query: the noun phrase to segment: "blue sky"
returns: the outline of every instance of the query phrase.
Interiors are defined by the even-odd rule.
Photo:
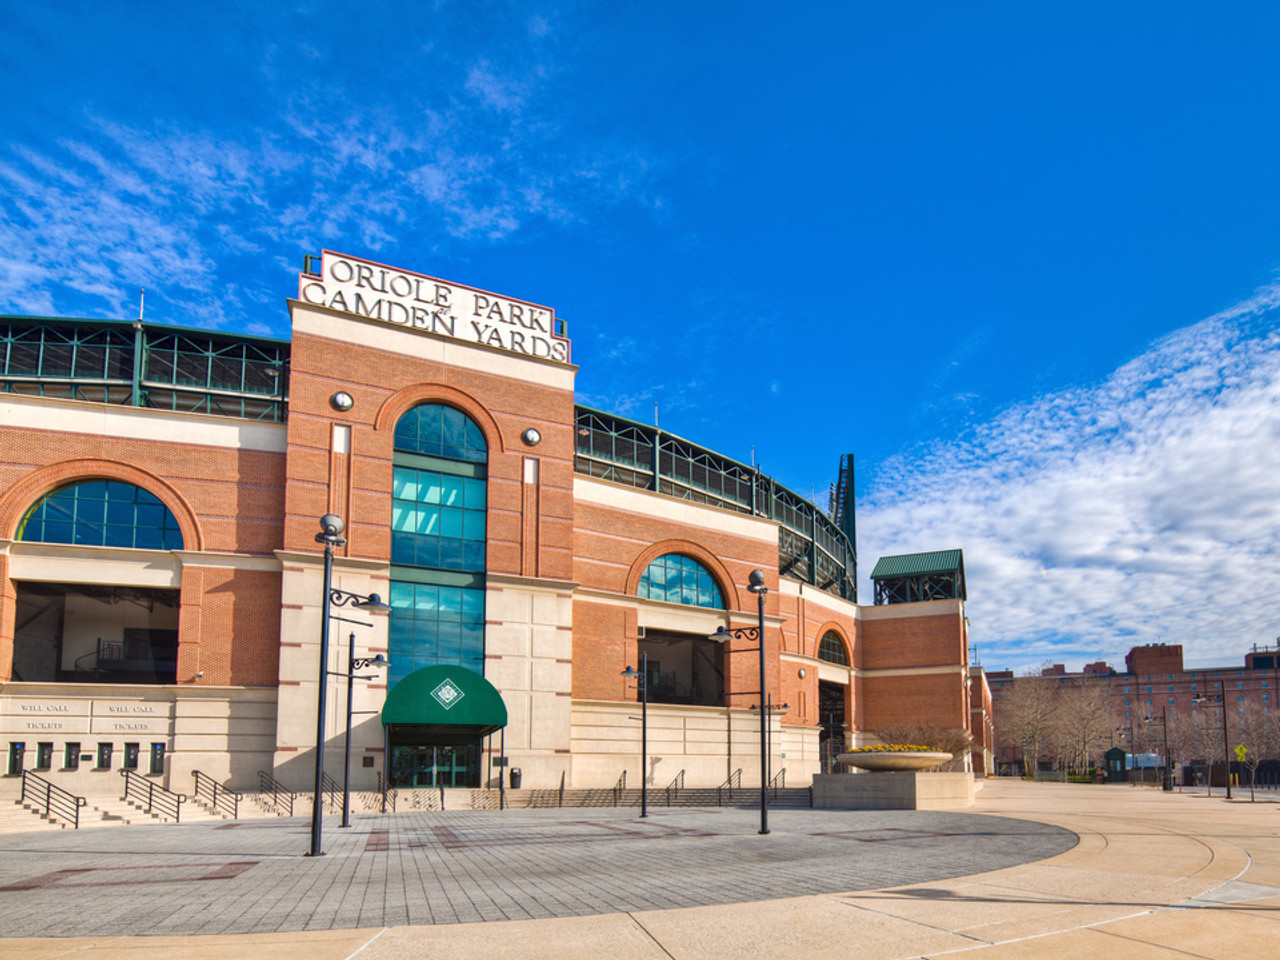
[[[861,570],[882,554],[961,546],[967,558],[973,638],[988,669],[1121,657],[1135,642],[1182,642],[1192,662],[1227,662],[1280,634],[1280,309],[1280,191],[1275,174],[1280,113],[1280,7],[1212,4],[839,4],[235,3],[207,5],[0,2],[0,311],[130,318],[145,286],[148,320],[281,336],[302,255],[327,247],[553,306],[570,324],[582,402],[661,425],[732,457],[751,458],[792,489],[824,498],[841,453],[857,454]]]

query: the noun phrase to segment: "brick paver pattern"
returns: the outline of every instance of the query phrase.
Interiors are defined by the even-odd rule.
[[[746,810],[659,810],[640,820],[634,810],[568,810],[419,812],[356,817],[350,829],[339,829],[337,818],[325,818],[325,857],[308,858],[309,822],[302,818],[23,834],[0,837],[0,936],[41,937],[244,933],[473,922],[572,916],[742,902],[902,886],[1004,868],[1056,855],[1076,845],[1076,835],[1056,827],[1000,817],[917,811],[773,811],[768,836],[758,836],[758,815]]]

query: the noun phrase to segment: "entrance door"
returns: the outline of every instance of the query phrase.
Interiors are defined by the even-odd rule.
[[[479,741],[460,743],[421,742],[428,737],[413,737],[405,731],[394,737],[391,744],[391,786],[399,788],[426,787],[480,787],[480,745]]]
[[[823,772],[832,772],[835,767],[835,757],[840,753],[845,752],[845,731],[846,727],[845,708],[847,686],[825,681],[819,681],[819,705],[821,729],[820,752]]]

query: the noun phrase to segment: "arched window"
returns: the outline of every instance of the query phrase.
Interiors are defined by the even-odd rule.
[[[397,422],[394,441],[395,450],[435,457],[479,463],[487,463],[487,443],[481,430],[466,414],[455,408],[437,404],[422,404],[406,412]]]
[[[721,592],[714,578],[702,564],[690,557],[678,554],[666,554],[652,561],[641,576],[637,595],[642,598],[703,607],[722,609],[724,605]]]
[[[835,630],[829,630],[821,639],[818,650],[818,656],[820,660],[846,667],[850,665],[847,649],[841,636]]]
[[[487,492],[487,443],[479,427],[462,411],[439,404],[422,404],[406,412],[397,423],[394,435],[390,604],[392,608],[390,627],[391,684],[419,668],[443,664],[462,665],[483,675],[484,646]]]
[[[183,549],[183,539],[176,517],[155,495],[134,485],[120,481],[92,480],[68,485],[46,494],[27,511],[19,527],[16,539],[26,541],[163,550]]]

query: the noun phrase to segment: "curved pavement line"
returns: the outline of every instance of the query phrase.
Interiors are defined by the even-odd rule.
[[[1141,958],[1151,960],[1275,955],[1280,932],[1280,807],[1131,788],[1028,783],[988,780],[972,812],[1036,821],[1073,830],[1081,840],[1073,849],[1040,862],[911,886],[747,903],[564,918],[446,925],[200,937],[151,937],[0,941],[0,959],[147,960],[179,955],[196,960],[248,957],[320,960],[398,960],[411,957],[508,958],[515,960],[737,960],[794,956],[897,960],[980,954],[981,960]]]

